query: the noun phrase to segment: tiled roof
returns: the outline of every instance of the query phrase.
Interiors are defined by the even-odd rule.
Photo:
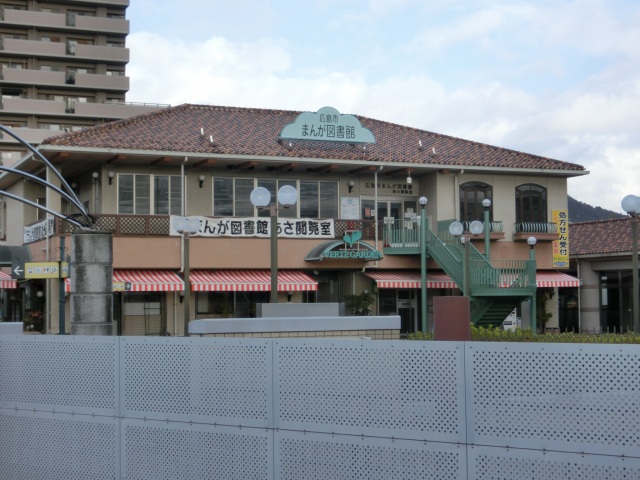
[[[630,253],[632,250],[631,217],[600,221],[577,223],[573,223],[569,225],[569,242],[570,256],[626,253]]]
[[[353,146],[349,144],[293,140],[290,149],[287,142],[277,143],[281,130],[302,112],[185,104],[47,139],[42,144],[76,147],[143,150],[162,152],[185,152],[249,156],[271,156],[299,158],[349,160],[369,160],[375,162],[398,162],[420,165],[464,166],[559,170],[579,173],[584,171],[584,167],[578,165],[403,126],[356,115],[363,126],[372,132],[376,140],[375,144]]]

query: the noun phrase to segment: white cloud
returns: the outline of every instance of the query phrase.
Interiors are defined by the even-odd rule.
[[[127,70],[132,82],[128,100],[176,104],[191,103],[315,111],[324,106],[332,106],[344,113],[352,113],[584,165],[592,174],[569,181],[569,194],[584,202],[620,212],[620,199],[628,193],[640,194],[640,63],[639,7],[625,3],[617,11],[602,0],[586,2],[526,3],[479,2],[476,11],[465,10],[465,2],[454,3],[463,13],[428,30],[422,39],[430,49],[440,49],[438,68],[417,58],[412,64],[378,63],[374,71],[368,69],[361,52],[344,49],[337,58],[313,57],[314,62],[304,62],[293,52],[301,52],[295,43],[308,41],[299,36],[292,39],[263,37],[249,41],[233,41],[227,37],[214,37],[198,41],[169,40],[164,34],[134,33],[127,38],[132,58]],[[467,46],[489,52],[490,57],[448,56],[452,45],[459,49]],[[376,14],[388,12],[391,3],[385,0],[372,0],[367,21],[375,21]],[[402,46],[385,47],[372,41],[369,52],[386,52],[385,62],[393,60],[392,47],[399,53]],[[318,42],[311,41],[305,50],[319,56]],[[329,1],[323,10],[338,4]],[[456,82],[448,81],[454,71]]]

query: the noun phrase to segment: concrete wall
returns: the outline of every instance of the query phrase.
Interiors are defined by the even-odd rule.
[[[299,479],[336,480],[409,478],[413,479],[558,478],[623,479],[640,478],[640,451],[637,376],[633,365],[640,363],[640,353],[635,345],[588,345],[553,344],[381,341],[309,339],[130,338],[29,335],[0,335],[0,436],[2,443],[0,478],[61,479],[69,480],[143,478],[163,480],[207,478],[268,479]]]

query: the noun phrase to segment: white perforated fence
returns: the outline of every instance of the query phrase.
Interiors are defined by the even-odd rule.
[[[45,479],[389,479],[640,479],[640,347],[627,345],[580,345],[331,340],[109,337],[0,335],[0,480]]]

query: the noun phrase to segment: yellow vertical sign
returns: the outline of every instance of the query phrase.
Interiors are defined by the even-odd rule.
[[[553,268],[569,268],[569,241],[568,218],[568,210],[552,210],[552,222],[557,224],[558,229],[559,239],[553,242]]]

